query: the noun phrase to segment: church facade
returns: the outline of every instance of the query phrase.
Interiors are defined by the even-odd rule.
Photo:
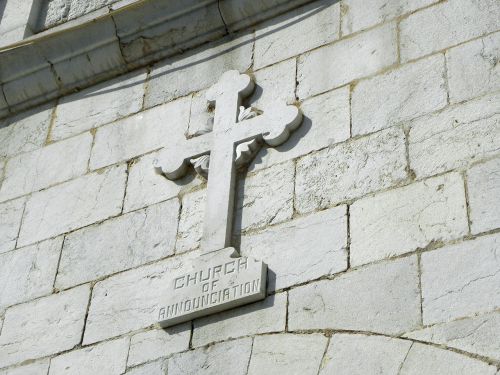
[[[160,0],[4,0],[0,4],[0,375],[121,374],[224,374],[245,375],[268,374],[431,374],[500,375],[500,2],[496,0],[205,0],[170,1]]]

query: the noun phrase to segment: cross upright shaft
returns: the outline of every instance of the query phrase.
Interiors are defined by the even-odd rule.
[[[247,95],[253,91],[254,84],[245,74],[232,81],[234,90],[220,90],[219,86],[214,86],[212,90],[207,93],[207,99],[212,102],[216,102],[216,109],[213,130],[213,142],[210,157],[210,164],[208,176],[207,199],[205,213],[204,228],[201,246],[203,252],[209,252],[230,246],[232,231],[234,205],[235,163],[235,143],[230,130],[236,125],[238,114],[238,109],[241,103],[242,95]],[[226,83],[221,79],[220,83]]]
[[[207,200],[205,214],[204,228],[201,247],[204,254],[231,246],[235,185],[235,148],[240,143],[258,138],[271,146],[277,146],[287,140],[291,132],[301,124],[302,118],[300,111],[294,106],[278,105],[263,115],[247,120],[238,123],[238,111],[242,98],[247,96],[253,91],[254,85],[249,76],[235,71],[228,71],[222,75],[218,83],[211,87],[207,94],[208,101],[216,104],[213,132],[187,140],[179,140],[181,149],[176,152],[166,148],[155,162],[156,171],[173,180],[182,177],[187,171],[187,167],[191,159],[204,155],[210,154],[208,178]]]

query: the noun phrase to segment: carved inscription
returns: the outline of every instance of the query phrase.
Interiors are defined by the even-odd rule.
[[[242,257],[234,258],[229,257],[236,252],[232,248],[228,248],[204,255],[200,259],[195,261],[190,271],[182,273],[172,279],[167,299],[158,310],[158,319],[161,325],[165,327],[211,313],[217,312],[243,304],[259,300],[265,297],[266,277],[267,268],[265,264],[254,259]]]

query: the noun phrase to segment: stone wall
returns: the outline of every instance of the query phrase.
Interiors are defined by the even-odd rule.
[[[258,25],[255,29],[223,39],[6,119],[0,127],[0,374],[170,374],[498,374],[500,359],[500,3],[496,0],[342,0],[321,0]],[[275,100],[299,105],[305,117],[302,127],[283,146],[261,150],[246,172],[238,176],[234,241],[243,253],[268,263],[268,297],[263,301],[162,330],[151,324],[145,303],[162,295],[169,272],[198,255],[207,183],[193,173],[176,183],[155,174],[151,163],[161,148],[176,148],[176,140],[202,134],[214,113],[205,103],[204,92],[229,68],[252,74],[258,87],[247,104],[265,111]]]

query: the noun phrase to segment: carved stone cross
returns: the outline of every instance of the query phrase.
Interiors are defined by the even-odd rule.
[[[266,265],[249,258],[239,258],[231,245],[236,167],[250,161],[261,142],[274,147],[286,141],[290,135],[302,122],[302,116],[297,107],[284,104],[278,104],[262,115],[247,119],[249,111],[240,106],[242,99],[252,93],[255,85],[248,75],[233,71],[227,71],[207,93],[207,100],[216,106],[214,123],[212,132],[186,140],[181,144],[177,144],[174,150],[166,149],[155,162],[156,171],[169,179],[174,180],[183,177],[192,163],[199,172],[208,171],[208,184],[203,235],[201,247],[202,253],[199,264],[193,265],[190,270],[173,279],[172,284],[173,297],[168,297],[169,302],[159,311],[159,319],[163,326],[174,324],[200,316],[264,298],[266,287]],[[202,296],[208,296],[204,302]]]

